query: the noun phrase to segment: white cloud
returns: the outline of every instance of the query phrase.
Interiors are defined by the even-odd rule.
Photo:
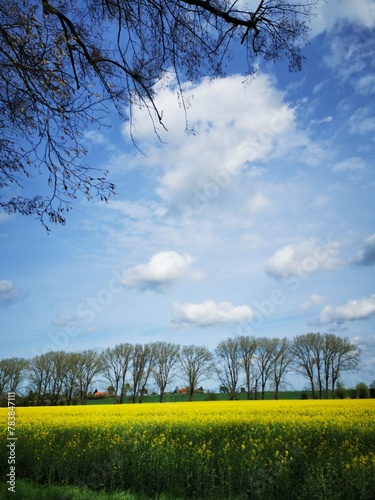
[[[311,294],[308,300],[300,305],[300,309],[306,310],[314,308],[317,306],[321,305],[325,300],[324,296],[317,294]]]
[[[372,112],[370,108],[358,108],[352,115],[349,120],[349,131],[354,135],[364,135],[369,133],[373,133],[375,129],[375,118],[371,114]]]
[[[357,83],[357,88],[360,93],[365,95],[375,93],[375,75],[373,74],[369,74],[360,78]]]
[[[0,280],[0,305],[9,305],[12,303],[23,299],[24,297],[22,292],[16,288],[12,282],[8,280]]]
[[[364,160],[362,158],[358,157],[351,157],[347,159],[334,165],[332,169],[334,171],[332,172],[351,171],[356,171],[363,170],[366,168],[366,164]]]
[[[194,259],[189,255],[182,255],[174,251],[164,251],[153,255],[147,264],[138,264],[128,269],[124,273],[123,283],[127,286],[137,288],[142,291],[147,290],[151,290],[163,292],[167,290],[172,285],[187,275],[190,266]]]
[[[270,205],[270,200],[266,197],[260,193],[257,193],[247,201],[246,205],[246,209],[252,213],[262,210]]]
[[[156,191],[159,197],[176,209],[185,204],[199,210],[207,204],[218,202],[221,196],[235,191],[240,181],[240,174],[252,167],[256,167],[258,172],[261,165],[257,164],[271,157],[279,156],[287,149],[295,146],[292,138],[295,121],[295,112],[285,101],[285,93],[276,89],[273,79],[268,75],[260,74],[245,85],[243,76],[237,75],[212,80],[206,79],[196,85],[187,82],[183,87],[188,108],[187,112],[188,126],[192,133],[185,134],[186,118],[173,88],[167,87],[160,90],[156,98],[156,105],[163,113],[163,118],[168,131],[159,130],[160,135],[165,144],[156,141],[154,132],[149,119],[145,117],[144,111],[135,108],[133,120],[136,128],[136,139],[146,157],[136,159],[136,163],[158,171]]]
[[[375,5],[373,0],[357,0],[354,2],[351,0],[331,0],[328,2],[319,2],[317,9],[317,16],[313,18],[311,23],[312,29],[312,35],[315,36],[325,31],[330,31],[342,22],[348,22],[369,28],[375,26]]]
[[[326,116],[326,117],[319,119],[315,119],[311,121],[311,124],[315,126],[326,123],[329,123],[333,121],[333,117],[331,116]]]
[[[138,220],[163,217],[167,211],[166,207],[159,203],[153,201],[147,200],[137,202],[123,201],[119,201],[109,200],[108,207],[119,211],[126,217],[133,219]]]
[[[173,323],[177,326],[192,326],[205,327],[226,324],[242,323],[251,319],[253,315],[252,311],[247,305],[235,306],[228,302],[223,302],[217,303],[212,300],[208,300],[200,304],[188,303],[184,304],[174,303],[173,308]]]
[[[279,250],[269,259],[266,265],[266,273],[277,279],[282,279],[288,276],[304,276],[318,271],[335,268],[340,265],[339,261],[336,259],[339,246],[338,242],[321,242],[314,239],[311,239],[297,244],[290,244]]]
[[[363,246],[358,253],[357,257],[354,261],[354,264],[362,266],[368,266],[375,265],[375,233],[365,239],[363,243]]]
[[[323,308],[317,323],[320,324],[325,324],[333,322],[337,322],[359,320],[363,320],[371,317],[375,315],[375,294],[368,297],[363,297],[358,299],[350,300],[343,306],[335,307],[328,305]]]
[[[89,141],[95,144],[96,145],[102,145],[107,144],[108,140],[103,134],[97,131],[93,130],[89,130],[84,134],[84,138]]]
[[[309,206],[312,208],[323,208],[327,206],[330,202],[330,198],[328,196],[324,195],[317,195],[314,199],[310,204]]]
[[[4,294],[9,292],[13,287],[13,283],[7,280],[0,280],[0,294]]]

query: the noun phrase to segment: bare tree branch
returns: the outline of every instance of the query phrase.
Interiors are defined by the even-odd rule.
[[[86,153],[82,138],[87,127],[101,124],[100,113],[104,112],[109,101],[113,104],[123,119],[132,119],[132,106],[147,107],[157,134],[157,126],[163,126],[163,111],[156,106],[155,85],[162,80],[167,72],[172,76],[184,106],[182,82],[188,80],[195,82],[204,76],[216,77],[225,74],[225,65],[234,48],[241,48],[244,57],[243,73],[253,72],[256,56],[268,61],[287,59],[291,70],[299,70],[303,59],[301,48],[307,41],[308,23],[319,0],[103,0],[99,1],[83,0],[79,2],[50,0],[2,0],[0,8],[0,210],[36,216],[45,225],[49,222],[65,223],[65,213],[70,209],[75,198],[82,194],[88,198],[97,196],[106,201],[114,192],[114,185],[106,179],[106,172],[97,171],[83,161]],[[50,190],[22,196],[20,191],[35,174],[45,175]]]

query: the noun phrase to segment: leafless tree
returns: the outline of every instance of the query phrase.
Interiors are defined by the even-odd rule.
[[[27,369],[29,365],[29,362],[23,358],[15,357],[11,358],[7,358],[0,360],[0,398],[4,392],[13,392],[17,393],[19,391],[21,383],[25,380],[27,373]]]
[[[245,375],[245,382],[247,397],[250,401],[252,392],[255,390],[254,369],[253,365],[254,359],[254,355],[256,351],[258,343],[258,339],[254,337],[244,336],[240,336],[238,339],[239,349],[240,363]]]
[[[64,389],[66,404],[69,405],[72,403],[75,392],[78,391],[78,374],[80,355],[79,353],[66,353],[66,369],[64,383]]]
[[[278,339],[272,338],[268,338],[264,337],[259,339],[254,359],[257,370],[259,374],[259,378],[261,387],[261,397],[264,401],[265,395],[266,386],[272,374],[273,362],[277,346]]]
[[[133,353],[133,346],[127,342],[123,344],[119,344],[112,348],[107,348],[103,353],[103,372],[105,377],[114,389],[114,403],[117,403],[118,393],[120,392],[119,404],[122,404],[124,397],[124,390],[126,381],[126,377],[131,361]]]
[[[309,380],[313,398],[317,397],[322,398],[324,388],[327,398],[330,384],[333,396],[334,394],[335,385],[342,371],[353,370],[357,367],[359,360],[359,351],[349,340],[327,333],[323,334],[319,333],[309,333],[307,334],[298,336],[294,339],[293,348],[295,367],[298,372]]]
[[[286,374],[288,369],[291,365],[293,361],[292,346],[292,342],[286,338],[280,339],[275,339],[275,349],[272,356],[272,381],[275,391],[275,399],[279,399],[279,392],[281,384]]]
[[[135,403],[138,395],[140,404],[142,402],[146,391],[146,387],[155,365],[155,350],[154,345],[150,343],[150,344],[135,344],[132,355],[132,360],[130,372],[131,374],[131,394],[132,402]]]
[[[28,374],[28,378],[30,385],[30,389],[35,392],[37,396],[36,405],[41,405],[45,404],[51,381],[53,366],[53,358],[52,360],[53,351],[40,355],[35,356],[30,362]]]
[[[293,353],[296,372],[308,379],[312,393],[314,399],[316,396],[317,372],[316,351],[312,346],[316,343],[316,335],[313,332],[295,337],[293,345]]]
[[[2,397],[4,393],[8,391],[10,376],[8,369],[7,362],[9,358],[5,359],[0,360],[0,397]]]
[[[156,85],[168,73],[181,97],[183,78],[197,82],[202,76],[216,77],[225,74],[225,66],[235,50],[241,49],[243,73],[252,73],[256,57],[269,61],[288,60],[291,71],[300,69],[303,59],[301,48],[307,41],[309,21],[319,0],[105,0],[99,1],[83,0],[79,2],[50,0],[2,0],[0,4],[0,186],[1,194],[0,207],[8,213],[35,214],[45,225],[48,221],[63,224],[74,199],[82,192],[87,198],[97,196],[106,201],[114,191],[114,185],[106,179],[106,173],[89,167],[83,160],[86,153],[83,138],[84,131],[94,122],[98,127],[109,103],[116,108],[122,118],[132,120],[132,107],[141,105],[147,108],[156,126],[163,123],[163,110],[157,108],[155,100]],[[19,189],[28,185],[27,179],[39,172],[45,175],[49,189],[22,196]]]
[[[160,403],[162,403],[166,388],[176,375],[176,369],[179,357],[180,346],[172,343],[164,342],[154,342],[155,356],[155,362],[153,370],[153,376],[157,386],[158,386],[160,395]]]
[[[221,384],[228,388],[229,395],[231,400],[235,400],[237,396],[241,365],[239,342],[237,338],[228,338],[228,339],[221,341],[215,349],[216,361],[216,371]]]
[[[181,371],[181,377],[187,384],[188,389],[189,401],[192,401],[195,390],[200,382],[210,375],[214,370],[213,356],[210,350],[204,346],[187,345],[182,347],[179,358]]]
[[[93,381],[98,374],[102,372],[103,368],[101,355],[97,351],[91,350],[86,350],[79,353],[78,361],[77,366],[77,384],[81,402],[82,405],[86,404],[90,386]]]
[[[332,398],[335,394],[335,386],[339,378],[343,371],[352,371],[357,369],[360,358],[360,352],[356,346],[347,338],[343,338],[329,334],[325,334],[326,344],[327,350],[329,354],[326,370],[331,374],[326,376],[326,394],[328,398],[328,384],[329,378],[331,383],[331,388]]]
[[[49,385],[48,390],[48,394],[51,406],[57,405],[64,391],[64,385],[66,381],[66,374],[68,370],[68,354],[63,351],[55,351],[48,353],[51,360],[51,372]]]

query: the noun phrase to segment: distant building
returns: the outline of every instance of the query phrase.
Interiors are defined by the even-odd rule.
[[[96,388],[93,394],[94,397],[107,397],[107,392],[103,391],[98,391]]]

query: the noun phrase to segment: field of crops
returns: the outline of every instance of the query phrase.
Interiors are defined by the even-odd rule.
[[[231,401],[134,405],[17,408],[16,413],[16,476],[42,483],[88,485],[91,489],[126,490],[143,493],[155,498],[156,494],[165,492],[177,498],[227,499],[231,498],[288,499],[373,499],[375,490],[375,400],[346,400],[310,401]],[[9,468],[7,461],[7,448],[6,409],[0,409],[1,426],[0,435],[0,468],[3,482]]]

